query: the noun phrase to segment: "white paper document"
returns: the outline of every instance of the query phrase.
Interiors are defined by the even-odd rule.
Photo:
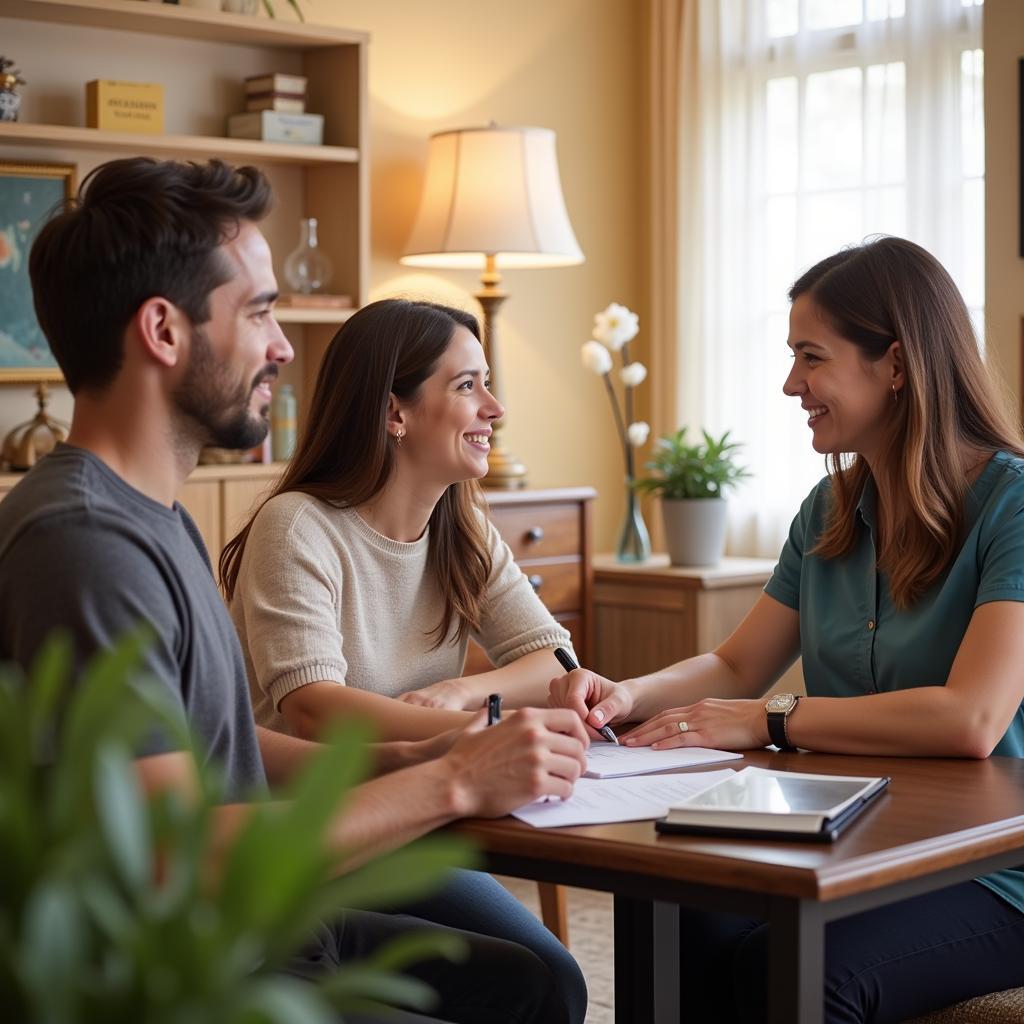
[[[572,795],[567,800],[535,801],[513,812],[514,816],[535,827],[552,827],[576,825],[602,824],[659,818],[666,816],[669,807],[696,794],[734,774],[732,768],[718,771],[600,780],[583,778],[577,781]]]
[[[629,747],[595,741],[587,750],[588,766],[585,777],[601,779],[668,771],[674,769],[728,761],[743,758],[740,753],[697,747],[686,747],[658,750],[647,747]]]

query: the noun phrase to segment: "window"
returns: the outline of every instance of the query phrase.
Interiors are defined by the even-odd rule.
[[[703,303],[701,352],[684,352],[682,366],[700,378],[702,420],[715,430],[729,429],[742,442],[758,477],[733,501],[731,547],[744,553],[775,554],[799,500],[824,473],[823,459],[811,450],[804,420],[780,388],[789,368],[787,290],[799,273],[825,256],[876,233],[903,235],[925,246],[943,262],[963,292],[982,342],[984,291],[984,163],[982,10],[978,0],[709,0],[701,0],[705,94],[702,98],[703,196],[702,272],[708,280]]]

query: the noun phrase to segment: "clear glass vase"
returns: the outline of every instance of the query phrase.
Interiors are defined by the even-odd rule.
[[[626,509],[616,552],[617,561],[625,563],[637,563],[646,561],[651,555],[650,537],[642,516],[639,499],[632,487],[632,479],[626,478]]]
[[[295,293],[310,294],[324,292],[330,280],[333,268],[329,259],[319,247],[317,236],[317,218],[305,218],[300,221],[300,245],[287,257],[284,267],[284,278]]]

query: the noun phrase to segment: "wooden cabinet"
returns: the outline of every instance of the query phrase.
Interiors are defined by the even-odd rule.
[[[215,566],[223,547],[244,524],[260,498],[270,490],[283,468],[282,464],[243,464],[226,466],[200,466],[190,476],[179,495],[179,500],[194,519],[204,539],[208,551]]]
[[[585,666],[591,659],[592,631],[591,625],[590,504],[596,494],[592,488],[565,488],[539,491],[485,491],[492,520],[534,588],[553,616],[571,633],[576,653]],[[471,642],[465,673],[470,674],[486,671],[492,667],[483,651]]]
[[[705,568],[670,567],[667,555],[656,556],[643,565],[623,565],[612,556],[604,555],[594,558],[594,669],[602,674],[616,680],[644,674],[691,656],[711,650],[730,634],[757,600],[774,567],[775,560],[724,558],[718,566]],[[785,677],[790,687],[802,691],[802,681],[796,665]]]

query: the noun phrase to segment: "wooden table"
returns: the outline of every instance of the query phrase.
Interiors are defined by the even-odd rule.
[[[657,835],[651,822],[538,830],[510,818],[460,823],[455,829],[476,841],[485,852],[489,870],[509,875],[607,891],[614,893],[616,1022],[680,1022],[679,969],[680,943],[677,904],[745,913],[768,921],[773,931],[769,967],[769,1018],[772,1024],[810,1024],[822,1021],[825,923],[995,871],[1024,863],[1024,760],[996,757],[981,761],[863,757],[803,753],[787,754],[767,750],[752,752],[731,767],[752,764],[805,772],[892,777],[890,789],[833,845]]]

